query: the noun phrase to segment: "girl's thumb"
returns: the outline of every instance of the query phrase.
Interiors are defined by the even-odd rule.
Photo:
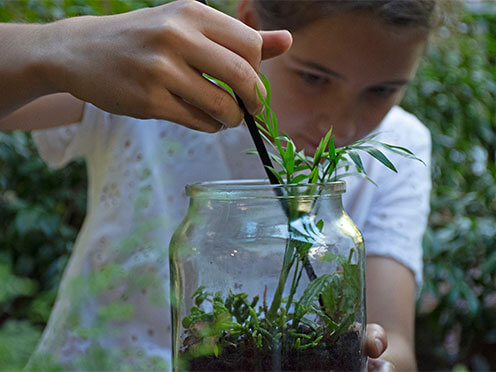
[[[259,31],[263,39],[262,54],[262,59],[267,59],[275,57],[282,54],[287,51],[290,47],[292,43],[292,37],[289,31],[283,30],[278,31]]]

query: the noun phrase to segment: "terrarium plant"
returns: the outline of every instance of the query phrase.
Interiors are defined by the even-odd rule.
[[[340,251],[329,249],[331,239],[322,239],[332,229],[316,210],[320,194],[327,191],[322,185],[334,184],[345,185],[339,179],[352,175],[367,176],[358,151],[366,152],[392,170],[397,171],[381,150],[385,149],[415,158],[409,150],[377,141],[372,136],[344,147],[335,148],[332,127],[311,156],[302,150],[298,151],[292,139],[279,131],[277,119],[270,107],[271,90],[268,80],[262,76],[268,96],[258,95],[266,108],[263,113],[257,116],[259,133],[272,148],[268,155],[276,165],[267,169],[285,186],[270,189],[276,202],[267,204],[265,208],[279,209],[279,215],[283,215],[286,226],[278,227],[285,232],[280,247],[278,275],[270,284],[262,283],[246,292],[240,289],[251,286],[247,283],[231,283],[221,292],[209,287],[206,275],[199,275],[198,283],[180,270],[189,270],[200,262],[183,258],[198,255],[196,244],[208,244],[191,238],[194,223],[191,216],[199,207],[192,204],[185,221],[178,229],[171,243],[171,266],[174,366],[176,370],[357,370],[363,369],[364,286],[363,245],[360,234],[349,219],[348,231],[341,234],[346,237],[353,235],[353,243]],[[260,240],[260,234],[252,232],[250,236],[238,233],[224,246],[238,254],[237,245],[253,252],[247,245],[257,244],[256,235]],[[338,229],[344,227],[340,195],[335,223]],[[244,201],[228,208],[230,215],[238,206],[246,212],[248,203]],[[210,252],[223,243],[212,238]],[[192,287],[192,298],[184,298],[185,288]],[[255,230],[264,223],[252,222],[250,226]],[[216,277],[225,281],[216,265]],[[265,219],[269,219],[272,212],[267,209]],[[327,265],[328,269],[322,270],[321,262]],[[221,198],[230,198],[236,191]],[[194,218],[206,218],[199,213]],[[215,231],[203,235],[216,235]],[[234,217],[229,222],[236,224]],[[249,264],[238,261],[238,265]],[[212,201],[208,207],[213,210]],[[264,208],[257,205],[254,209]]]

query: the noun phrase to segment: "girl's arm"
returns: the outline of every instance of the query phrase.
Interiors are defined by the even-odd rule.
[[[239,124],[243,117],[241,109],[227,92],[203,78],[202,73],[206,73],[225,82],[233,88],[243,100],[251,114],[263,109],[257,95],[255,84],[264,92],[264,88],[257,73],[261,59],[276,56],[287,50],[292,42],[288,32],[279,31],[259,32],[214,9],[190,0],[178,0],[165,5],[117,15],[96,17],[75,17],[44,25],[0,24],[0,118],[4,117],[30,101],[47,94],[67,92],[108,112],[140,118],[166,119],[198,130],[216,131],[224,125],[231,126]]]
[[[84,107],[84,102],[66,93],[58,93],[39,98],[25,105],[6,117],[0,119],[0,130],[32,130],[56,127],[70,124],[80,122],[82,118]]]
[[[36,25],[0,24],[0,78],[0,118],[4,117],[35,98],[58,91],[49,81],[47,73],[42,71],[44,59],[48,65],[48,57],[53,49],[49,38],[50,34],[45,32],[48,26]]]
[[[415,296],[416,285],[413,273],[403,265],[391,258],[379,256],[367,256],[366,263],[366,277],[367,319],[368,323],[378,323],[386,330],[388,348],[380,358],[392,362],[398,371],[413,371],[417,370],[414,347]]]

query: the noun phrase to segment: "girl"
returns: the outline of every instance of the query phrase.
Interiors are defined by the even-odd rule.
[[[171,234],[184,214],[187,202],[183,192],[185,184],[217,179],[264,178],[264,172],[257,158],[243,154],[243,150],[252,146],[248,131],[242,126],[212,134],[190,130],[213,131],[196,117],[195,126],[154,120],[146,121],[110,114],[70,96],[56,95],[33,102],[17,113],[17,118],[33,128],[41,120],[59,128],[33,133],[40,153],[50,165],[59,167],[81,155],[88,163],[89,183],[88,213],[61,283],[58,298],[43,337],[29,364],[30,368],[61,366],[68,369],[97,370],[130,368],[134,370],[164,369],[169,357],[170,337],[167,249]],[[409,81],[413,78],[427,41],[434,11],[434,0],[297,1],[240,0],[238,18],[253,29],[289,29],[294,41],[289,52],[262,63],[261,70],[271,80],[273,91],[272,106],[279,119],[281,129],[293,138],[298,147],[311,154],[318,141],[332,124],[337,146],[347,145],[377,129],[381,141],[409,148],[428,165],[430,160],[430,138],[428,130],[414,117],[397,106]],[[381,358],[369,360],[369,369],[396,367],[400,370],[414,370],[416,366],[414,352],[414,325],[415,293],[422,281],[421,240],[428,216],[430,173],[428,166],[389,154],[399,173],[394,174],[370,158],[365,161],[368,175],[376,182],[377,187],[362,179],[349,179],[344,200],[345,209],[363,233],[367,254],[367,315],[369,323],[378,323],[386,330],[389,345]],[[387,345],[380,327],[369,327],[367,331],[367,350],[370,357],[378,357]],[[219,95],[217,117],[225,115],[231,102],[229,96]],[[205,57],[212,58],[217,50],[211,46],[204,46]],[[254,80],[239,72],[239,77],[252,84]],[[203,11],[196,14],[206,20],[211,13]],[[184,3],[192,9],[200,9],[200,4]],[[238,118],[233,115],[224,121],[233,124]]]

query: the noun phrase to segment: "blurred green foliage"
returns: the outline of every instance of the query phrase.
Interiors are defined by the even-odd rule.
[[[86,202],[86,172],[83,162],[76,162],[61,170],[48,169],[39,157],[29,134],[16,132],[9,134],[0,132],[0,284],[0,362],[0,369],[22,369],[37,343],[48,318],[55,299],[59,282],[85,214]],[[0,22],[37,22],[42,23],[79,15],[95,15],[119,13],[150,6],[160,5],[168,1],[88,0],[0,0]]]
[[[424,274],[425,284],[418,304],[417,319],[417,351],[421,370],[440,370],[460,363],[472,370],[483,371],[496,370],[496,262],[496,64],[496,14],[476,15],[464,12],[460,19],[452,20],[443,27],[421,66],[417,78],[404,99],[403,106],[418,116],[431,130],[433,142],[433,192],[431,202],[432,211],[429,226],[424,239]]]
[[[0,312],[0,366],[22,367],[34,347],[49,316],[55,297],[59,281],[84,215],[86,198],[86,177],[83,163],[76,163],[60,171],[49,170],[39,157],[28,134],[16,132],[10,134],[0,133]]]
[[[122,13],[146,7],[151,7],[161,5],[169,2],[173,0],[0,0],[0,22],[7,22],[11,21],[20,22],[32,22],[43,23],[80,15],[104,15]],[[238,0],[208,0],[209,5],[220,10],[232,15]]]
[[[433,181],[432,212],[424,243],[425,271],[425,284],[419,299],[416,331],[418,360],[421,370],[496,370],[496,216],[496,15],[476,15],[465,12],[461,18],[442,28],[438,39],[431,48],[404,100],[403,106],[418,116],[431,129],[433,140]],[[47,320],[55,298],[58,284],[84,216],[86,199],[86,177],[84,164],[77,162],[61,170],[49,170],[39,158],[28,133],[0,133],[0,369],[16,370],[22,367],[33,349]],[[112,14],[168,2],[164,0],[0,0],[0,21],[45,22],[83,14]],[[209,1],[216,7],[232,13],[236,0]]]

